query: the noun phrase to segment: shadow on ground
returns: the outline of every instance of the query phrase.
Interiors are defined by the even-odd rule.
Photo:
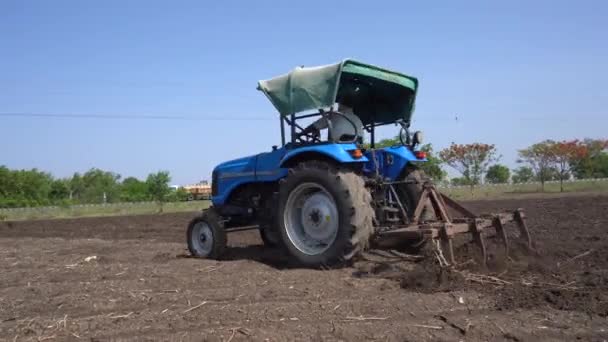
[[[302,268],[302,266],[293,261],[285,252],[278,248],[269,248],[262,245],[251,245],[247,246],[228,246],[221,258],[222,261],[232,261],[245,260],[258,262],[279,270],[283,269]],[[184,258],[196,258],[188,254],[181,254],[177,257]]]

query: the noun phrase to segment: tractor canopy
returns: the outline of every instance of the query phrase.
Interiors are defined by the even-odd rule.
[[[281,115],[288,115],[310,110],[315,110],[331,107],[337,102],[353,108],[355,114],[360,117],[364,125],[372,124],[376,125],[390,123],[400,119],[409,121],[413,112],[418,85],[418,80],[414,77],[356,61],[350,58],[338,63],[315,67],[299,67],[288,73],[268,80],[258,81],[258,89],[265,94]]]

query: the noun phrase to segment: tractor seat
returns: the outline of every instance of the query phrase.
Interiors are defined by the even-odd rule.
[[[337,114],[330,114],[330,118],[332,126],[331,137],[334,141],[347,142],[353,141],[356,138],[360,139],[363,135],[363,125],[361,119],[357,115],[349,113],[344,113],[343,115]],[[345,114],[347,118],[343,116]]]

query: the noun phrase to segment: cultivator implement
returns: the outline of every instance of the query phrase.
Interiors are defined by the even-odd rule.
[[[442,266],[456,265],[454,254],[454,238],[461,234],[470,234],[474,243],[478,246],[481,257],[481,263],[486,265],[488,260],[488,253],[486,240],[484,236],[486,232],[494,230],[496,241],[500,241],[505,257],[509,257],[509,250],[513,242],[520,244],[528,251],[533,252],[533,247],[531,237],[527,226],[523,209],[508,212],[478,216],[473,213],[452,199],[438,191],[431,182],[424,182],[421,197],[412,219],[407,226],[390,230],[379,232],[381,238],[401,237],[411,239],[424,239],[432,241],[439,260]],[[428,221],[421,220],[422,212],[430,201],[436,219]],[[507,233],[506,226],[511,223],[515,223],[518,229],[515,239]],[[462,216],[457,218],[451,217],[449,208]]]

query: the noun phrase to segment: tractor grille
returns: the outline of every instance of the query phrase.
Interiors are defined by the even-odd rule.
[[[212,173],[212,179],[211,190],[212,196],[216,196],[218,192],[217,172],[215,169]]]

